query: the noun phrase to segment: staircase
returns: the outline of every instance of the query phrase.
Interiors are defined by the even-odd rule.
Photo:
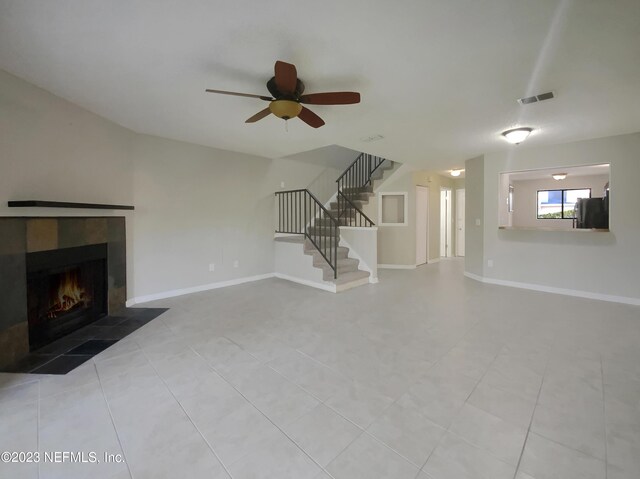
[[[302,265],[287,265],[291,270],[290,274],[275,274],[281,277],[335,292],[341,291],[369,283],[370,273],[359,268],[360,264],[359,260],[350,256],[349,248],[340,245],[340,227],[370,227],[375,226],[374,222],[363,213],[362,208],[374,193],[374,181],[383,179],[386,171],[394,169],[394,163],[384,159],[361,153],[337,180],[337,193],[327,209],[308,189],[277,192],[276,196],[278,207],[278,225],[276,241],[281,249],[288,250],[287,254],[296,255],[295,250],[300,249],[308,259],[304,260]]]
[[[337,180],[338,186],[338,192],[336,196],[336,201],[331,201],[329,211],[331,215],[337,218],[339,226],[351,226],[366,227],[375,226],[375,223],[364,214],[363,210],[364,206],[368,204],[370,199],[375,193],[376,181],[382,181],[385,177],[385,172],[395,170],[397,163],[384,159],[380,159],[382,161],[376,165],[371,163],[373,171],[363,175],[363,177],[357,181],[352,181],[349,176],[349,169]]]

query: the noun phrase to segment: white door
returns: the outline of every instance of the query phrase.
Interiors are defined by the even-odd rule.
[[[428,262],[428,198],[429,192],[427,187],[420,186],[416,186],[416,265],[424,264]]]
[[[451,190],[442,188],[441,191],[440,233],[441,240],[440,243],[440,257],[451,257],[451,243],[450,245],[451,237]]]
[[[465,256],[465,189],[458,189],[456,192],[456,256]]]

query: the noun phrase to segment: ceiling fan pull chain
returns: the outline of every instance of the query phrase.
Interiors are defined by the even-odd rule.
[[[288,134],[288,119],[285,119],[285,130]]]

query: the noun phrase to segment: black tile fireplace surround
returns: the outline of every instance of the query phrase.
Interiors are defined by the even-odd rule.
[[[158,316],[166,310],[147,308],[126,308],[126,218],[117,216],[97,217],[66,216],[62,217],[0,217],[0,372],[14,372],[48,374],[65,374]],[[34,290],[39,290],[40,301],[33,301]],[[37,332],[37,325],[46,325],[43,331]]]
[[[77,318],[95,307],[91,320],[109,314],[114,315],[125,309],[126,293],[126,217],[68,217],[0,217],[0,372],[23,359],[37,347],[70,331],[74,319],[79,319],[77,326],[82,326],[88,318]],[[59,304],[51,300],[52,291],[46,291],[63,279],[75,286],[76,281],[84,281],[93,274],[98,276],[99,282],[70,289],[58,289]],[[54,316],[50,330],[37,337],[39,333],[34,333],[33,323],[43,322],[47,315]],[[38,283],[44,301],[40,303],[27,300],[33,298],[33,290],[28,294],[28,284]],[[46,279],[39,277],[41,271],[48,268],[53,270],[53,277]],[[36,334],[36,338],[30,339],[30,333]],[[80,255],[75,260],[72,255]]]

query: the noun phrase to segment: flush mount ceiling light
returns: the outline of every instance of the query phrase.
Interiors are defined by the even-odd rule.
[[[567,173],[555,173],[557,174],[552,174],[552,178],[557,181],[563,180],[567,177]]]
[[[367,137],[363,137],[359,139],[364,142],[369,142],[378,141],[384,138],[383,136],[379,134],[375,134]]]
[[[504,136],[507,141],[514,144],[518,144],[525,140],[529,136],[533,130],[532,128],[525,127],[523,128],[518,128],[507,130],[502,132],[502,136]]]
[[[459,169],[453,169],[452,171],[451,169],[450,175],[453,177],[459,177],[461,174],[463,170]]]

